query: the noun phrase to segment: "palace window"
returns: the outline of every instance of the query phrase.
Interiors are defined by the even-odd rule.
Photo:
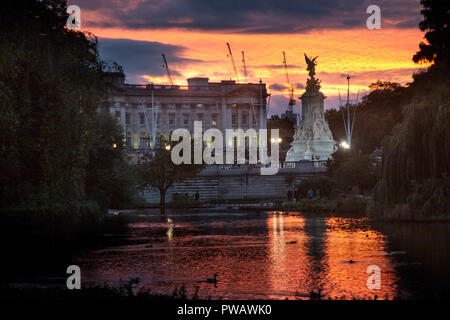
[[[169,113],[169,126],[172,128],[176,127],[175,126],[175,113]]]
[[[189,114],[183,114],[183,124],[185,128],[189,128]]]
[[[145,117],[144,113],[139,113],[140,125],[141,127],[145,126]]]
[[[242,116],[242,126],[247,126],[248,124],[247,118],[247,114],[245,113],[243,113]]]
[[[130,125],[131,119],[131,117],[130,113],[126,113],[125,119],[125,123],[127,126]]]
[[[145,137],[140,137],[140,147],[141,149],[145,149],[149,147],[148,141],[149,143],[149,138]]]

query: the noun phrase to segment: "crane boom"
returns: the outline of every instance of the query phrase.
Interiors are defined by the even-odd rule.
[[[234,60],[232,53],[230,44],[228,43],[226,43],[226,44],[228,48],[230,60],[231,60],[233,69],[235,74],[236,80],[238,83],[239,81],[238,75]]]
[[[283,63],[285,68],[286,78],[287,83],[289,87],[289,107],[288,111],[293,111],[293,107],[295,104],[296,103],[294,97],[294,89],[292,83],[290,83],[288,72],[287,62],[285,53],[283,50]]]
[[[247,82],[247,79],[248,77],[246,63],[245,58],[245,54],[243,50],[242,53],[242,59],[244,72],[245,82]]]
[[[284,50],[282,53],[283,53],[283,62],[285,69],[286,77],[286,81],[288,84],[289,86],[290,84],[288,72],[286,57]]]
[[[163,67],[165,67],[171,86],[173,86],[173,82],[172,79],[168,65],[166,58],[164,53],[162,54],[163,62]]]

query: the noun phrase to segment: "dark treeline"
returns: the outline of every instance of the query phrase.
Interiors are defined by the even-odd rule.
[[[123,139],[121,127],[106,111],[108,84],[104,72],[121,68],[117,66],[108,66],[98,58],[96,37],[67,29],[66,1],[48,1],[22,0],[24,1],[3,1],[0,16],[0,208],[2,223],[2,233],[12,228],[13,222],[30,226],[32,234],[58,234],[67,237],[84,229],[100,223],[106,208],[115,208],[130,201],[134,195],[133,173],[123,156]]]
[[[417,63],[433,63],[430,67],[413,75],[413,81],[404,86],[397,83],[378,81],[370,86],[370,93],[364,97],[359,104],[350,106],[351,110],[357,107],[357,116],[351,150],[336,152],[330,164],[330,173],[349,186],[359,184],[374,188],[375,202],[371,203],[369,210],[372,214],[401,219],[419,219],[446,215],[450,215],[450,164],[450,130],[450,2],[442,0],[422,0],[424,20],[419,24],[420,31],[425,31],[425,42],[420,43],[419,50],[412,58]],[[330,110],[325,114],[337,141],[345,140],[345,135],[340,111]],[[381,148],[382,164],[374,167],[376,160],[373,153],[377,148]],[[374,178],[372,183],[367,183],[367,172],[372,172]],[[360,165],[364,158],[366,165]]]

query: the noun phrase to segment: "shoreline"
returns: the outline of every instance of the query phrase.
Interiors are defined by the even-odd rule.
[[[343,199],[321,200],[308,200],[301,200],[299,204],[295,204],[291,202],[277,200],[273,201],[259,202],[241,202],[205,203],[192,203],[188,205],[169,204],[165,206],[165,210],[171,210],[175,211],[182,210],[206,210],[231,212],[238,211],[256,212],[267,211],[276,211],[272,214],[288,215],[297,214],[312,214],[341,217],[366,218],[375,222],[428,223],[450,223],[450,216],[432,216],[428,217],[418,216],[413,216],[409,218],[400,217],[396,218],[392,217],[376,216],[368,214],[364,205],[364,210],[343,207],[341,208],[333,208],[333,203]],[[117,215],[130,213],[142,210],[158,210],[162,208],[158,205],[150,205],[130,209],[120,210],[111,210]],[[364,203],[369,199],[355,197],[357,199],[363,199]]]

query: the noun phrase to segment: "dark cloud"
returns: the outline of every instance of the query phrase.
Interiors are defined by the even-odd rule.
[[[396,24],[396,27],[401,28],[417,28],[421,20],[418,18],[414,18],[412,19],[400,22]]]
[[[368,16],[366,12],[367,7],[372,4],[372,0],[285,0],[281,1],[265,0],[224,0],[220,1],[204,0],[196,0],[128,1],[80,0],[76,3],[83,9],[98,11],[103,18],[89,22],[86,27],[122,27],[134,29],[182,28],[186,29],[208,31],[224,31],[238,33],[297,33],[306,32],[316,29],[365,27],[365,22]],[[400,0],[396,1],[378,0],[377,4],[381,9],[382,27],[411,27],[412,21],[420,20],[420,5],[418,0]]]
[[[282,91],[287,89],[287,86],[283,84],[274,83],[269,85],[269,89],[276,91]]]
[[[294,83],[293,85],[295,89],[305,89],[305,85],[301,83]]]
[[[158,42],[142,41],[138,41],[126,39],[115,39],[99,38],[99,51],[101,59],[107,61],[114,61],[123,67],[126,74],[128,82],[142,82],[140,75],[163,76],[166,72],[163,66],[162,53],[166,55],[170,69],[172,75],[176,76],[181,75],[177,70],[177,66],[188,63],[193,63],[202,62],[199,60],[187,59],[182,57],[181,55],[185,49],[184,47],[164,44]]]
[[[284,69],[284,64],[279,64],[281,65],[263,65],[259,67],[270,69]],[[292,64],[287,64],[288,69],[294,69],[301,68],[301,66]],[[281,55],[280,57],[280,61],[282,59]]]

